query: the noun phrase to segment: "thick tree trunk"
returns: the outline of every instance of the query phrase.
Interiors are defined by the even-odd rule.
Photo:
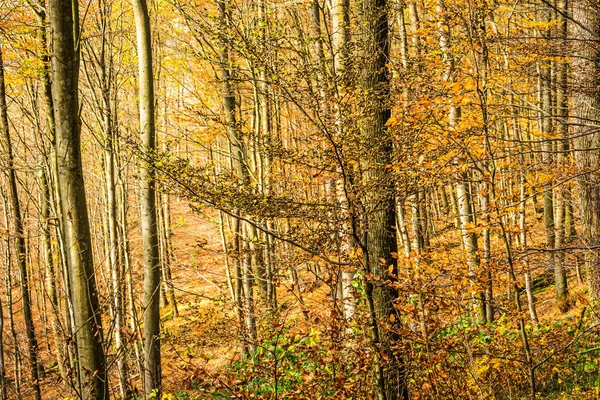
[[[52,86],[54,113],[56,124],[56,147],[58,179],[60,190],[63,222],[68,264],[78,356],[78,373],[80,381],[80,394],[83,399],[108,399],[109,394],[105,358],[101,316],[93,264],[92,248],[81,158],[78,89],[78,75],[79,65],[78,52],[79,40],[78,11],[75,4],[67,1],[53,0],[50,3],[50,21],[53,29]]]
[[[142,156],[140,170],[140,196],[142,241],[144,250],[143,262],[144,270],[144,390],[147,397],[154,393],[157,398],[161,397],[162,386],[161,381],[160,313],[160,305],[159,301],[161,269],[159,261],[159,246],[158,241],[155,176],[150,159],[154,156],[155,148],[155,102],[153,75],[150,23],[146,0],[132,0],[135,18],[137,37],[139,77],[140,130],[142,146]]]
[[[574,121],[573,133],[575,137],[574,144],[576,162],[577,168],[580,173],[578,180],[579,183],[583,230],[583,239],[588,249],[590,296],[593,302],[600,300],[600,175],[598,171],[600,167],[600,92],[598,88],[600,84],[600,47],[597,42],[600,35],[600,10],[597,4],[593,8],[588,0],[574,0],[572,4],[573,10],[572,16],[576,23],[571,24],[572,30],[570,36],[577,39],[573,41],[571,52],[573,56],[573,101],[572,106]]]
[[[46,138],[50,145],[48,163],[45,173],[48,185],[48,206],[54,206],[54,215],[63,216],[61,201],[60,188],[58,182],[57,160],[56,147],[54,106],[52,97],[51,66],[47,40],[47,15],[45,9],[33,7],[37,17],[38,27],[38,39],[41,51],[38,57],[44,66],[42,73],[43,93],[43,99],[46,107],[47,119],[47,129]],[[68,264],[65,244],[63,219],[59,217],[55,228],[60,262],[59,265],[65,292],[70,293],[70,279],[68,275]],[[73,324],[72,301],[69,295],[66,300],[67,306],[65,310],[66,318],[66,325],[63,332],[67,332],[74,337]],[[67,368],[74,368],[76,355],[76,342],[72,341],[66,346],[66,355],[64,359]],[[75,385],[72,375],[67,375],[70,385]],[[56,319],[60,318],[58,309]],[[80,375],[76,374],[78,380]]]
[[[389,167],[392,163],[393,151],[393,143],[385,125],[391,116],[390,101],[390,85],[387,65],[389,58],[389,32],[386,0],[363,0],[361,4],[362,19],[359,33],[361,63],[363,67],[361,78],[362,99],[359,106],[364,117],[362,125],[365,147],[366,170],[363,176],[364,183],[368,189],[364,201],[367,208],[364,245],[366,252],[366,267],[372,278],[379,278],[368,283],[367,302],[374,320],[372,324],[372,341],[378,355],[375,361],[376,385],[376,395],[379,400],[408,399],[408,392],[405,378],[406,374],[403,356],[394,348],[401,339],[397,330],[400,317],[392,304],[398,296],[397,290],[390,284],[397,279],[397,258],[395,186]]]

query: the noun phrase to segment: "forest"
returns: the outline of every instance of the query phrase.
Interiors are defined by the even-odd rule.
[[[431,399],[600,399],[600,2],[592,0],[0,0],[0,399],[126,400],[275,399],[423,400]]]

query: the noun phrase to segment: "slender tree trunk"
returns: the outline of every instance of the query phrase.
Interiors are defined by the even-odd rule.
[[[557,153],[556,158],[559,171],[564,168],[565,160],[564,152],[567,146],[568,132],[568,127],[566,120],[568,113],[567,84],[567,70],[568,66],[566,62],[559,62],[558,67],[556,81],[557,88],[556,93],[556,115],[558,122],[559,139],[557,142]],[[560,311],[565,312],[569,309],[567,277],[564,264],[565,262],[565,255],[563,251],[558,251],[555,258],[555,288],[556,302]],[[556,191],[555,240],[555,248],[559,249],[563,247],[565,242],[565,215],[566,211],[565,198],[565,183],[558,186]],[[567,56],[566,48],[567,44],[567,20],[565,16],[568,11],[566,0],[559,0],[558,7],[561,12],[559,16],[559,33],[561,40],[561,48],[562,56]]]
[[[244,281],[242,263],[242,225],[239,219],[235,218],[233,222],[233,236],[235,260],[235,305],[236,313],[240,326],[240,332],[244,342],[241,347],[242,349],[242,356],[245,360],[249,354],[249,349],[250,349],[247,331],[244,316],[245,312],[244,299],[248,295],[244,293]]]
[[[115,347],[119,380],[120,395],[124,399],[129,400],[132,395],[131,386],[129,382],[129,374],[126,356],[126,342],[123,337],[123,330],[126,325],[123,313],[123,296],[124,287],[123,283],[124,271],[119,252],[118,222],[116,184],[115,178],[114,135],[110,114],[110,106],[106,103],[105,114],[105,148],[104,152],[105,160],[105,172],[107,207],[109,262],[110,262],[114,332]]]
[[[169,304],[169,300],[167,296],[167,285],[165,279],[166,246],[165,244],[164,225],[164,219],[161,193],[159,192],[156,199],[157,228],[159,251],[159,261],[161,269],[160,276],[161,274],[161,281],[159,293],[159,300],[160,308],[164,308]]]
[[[254,311],[254,297],[252,283],[251,257],[248,244],[245,240],[257,230],[235,218],[234,223],[234,252],[236,256],[236,292],[238,317],[242,316],[238,313],[243,310],[245,314],[245,338],[247,342],[246,349],[256,350],[256,327]],[[250,187],[249,158],[246,144],[239,131],[240,128],[236,116],[236,104],[230,77],[229,62],[229,47],[223,35],[220,43],[221,47],[219,68],[222,86],[223,106],[226,115],[227,132],[231,150],[232,165],[237,175],[240,184],[244,187]],[[228,8],[229,0],[217,0],[221,27],[225,33],[230,26]]]
[[[425,246],[423,232],[421,224],[421,209],[419,206],[419,197],[417,192],[416,194],[412,195],[410,199],[411,207],[411,223],[413,240],[412,247],[416,254],[417,258],[420,258],[421,255]]]
[[[49,186],[49,192],[50,206],[54,206],[54,215],[63,216],[60,189],[58,178],[58,164],[56,148],[56,129],[54,109],[54,104],[52,96],[51,69],[51,60],[49,54],[49,46],[47,42],[47,12],[43,7],[33,7],[37,17],[38,27],[38,39],[41,49],[39,58],[44,67],[42,71],[43,95],[47,116],[47,130],[46,139],[49,143],[49,157],[46,175]],[[67,294],[65,311],[66,317],[66,325],[64,331],[74,337],[73,308],[71,296],[71,286],[68,267],[67,252],[65,246],[65,232],[64,221],[62,217],[58,217],[55,231],[57,240],[60,263],[60,272],[63,279],[64,290]],[[65,361],[69,369],[76,369],[76,341],[72,340],[66,347],[66,357]],[[67,374],[71,386],[79,387],[80,375],[75,373],[78,382],[74,384],[72,375]]]
[[[47,172],[44,167],[39,173],[40,186],[42,194],[41,216],[42,250],[46,277],[45,281],[47,294],[51,309],[50,318],[53,331],[53,339],[57,364],[61,378],[66,381],[68,379],[64,364],[66,360],[66,356],[63,350],[64,344],[64,336],[62,333],[62,324],[60,318],[60,305],[58,300],[56,282],[56,274],[52,249],[50,225],[50,213],[51,201],[50,190],[47,176]]]
[[[167,291],[168,299],[171,305],[173,313],[173,317],[177,317],[178,311],[173,282],[172,273],[173,251],[173,245],[171,233],[171,218],[170,197],[168,193],[164,193],[162,196],[163,218],[163,229],[165,248],[165,259],[163,263],[164,279],[167,286]]]
[[[19,268],[23,316],[25,322],[29,353],[28,358],[34,396],[36,400],[41,399],[41,393],[39,379],[41,365],[38,365],[38,345],[33,321],[26,253],[25,235],[21,213],[12,145],[8,123],[8,113],[6,100],[5,85],[4,66],[2,56],[2,49],[0,43],[0,131],[4,156],[4,163],[8,176],[8,184],[9,188],[8,193],[10,198],[12,209],[12,228],[13,234],[16,240],[16,252],[18,268]]]
[[[257,337],[256,318],[254,300],[253,287],[252,264],[249,246],[246,239],[249,237],[247,230],[248,230],[248,224],[244,224],[243,229],[243,238],[245,239],[239,238],[243,242],[241,247],[242,251],[243,278],[244,298],[244,305],[246,328],[246,338],[248,347],[253,353],[257,348]]]
[[[9,322],[9,327],[13,344],[13,352],[14,358],[13,362],[15,390],[18,399],[22,399],[21,392],[21,360],[20,356],[21,352],[19,346],[19,339],[14,320],[12,289],[12,256],[10,239],[7,237],[5,241],[5,264],[6,268],[5,275],[5,280],[7,311]],[[9,212],[8,201],[0,185],[0,198],[2,196],[4,216],[4,225],[6,230],[8,230],[10,225],[9,220]]]
[[[410,257],[411,249],[411,245],[410,240],[406,226],[405,208],[405,204],[403,199],[397,199],[397,223],[402,241],[406,258]]]
[[[552,88],[551,62],[547,61],[542,61],[539,66],[540,94],[540,122],[542,137],[541,141],[542,157],[542,162],[546,168],[548,174],[552,174],[552,168],[554,167],[553,146],[553,142],[549,137],[554,133],[553,129]],[[562,285],[561,281],[567,282],[560,275],[564,275],[564,267],[557,265],[556,253],[551,250],[555,249],[555,240],[554,209],[552,180],[544,185],[543,207],[544,213],[544,222],[546,233],[546,248],[550,251],[547,257],[550,270],[554,271],[555,277],[560,278],[556,282],[556,299],[560,304],[566,300],[566,286]],[[543,5],[541,14],[542,22],[549,23],[552,18],[552,14],[550,6]],[[549,30],[542,33],[542,36],[548,43],[551,37]]]
[[[489,207],[490,199],[488,191],[488,185],[486,181],[482,185],[480,200],[482,214],[482,218],[484,226],[482,234],[483,240],[483,262],[486,274],[485,281],[485,307],[486,321],[491,323],[494,319],[493,288],[492,276],[491,249],[491,222],[489,214]]]
[[[335,81],[334,86],[336,97],[335,118],[337,140],[343,140],[345,133],[348,129],[347,125],[346,106],[343,102],[345,94],[350,88],[350,82],[347,69],[349,46],[350,5],[348,0],[332,0],[331,4],[332,34],[332,45]],[[355,241],[350,234],[353,222],[349,211],[350,207],[348,195],[348,187],[350,183],[350,178],[348,168],[340,162],[337,167],[339,177],[336,181],[336,191],[338,207],[340,211],[340,223],[338,228],[340,247],[340,257],[345,258],[356,245]],[[354,292],[352,285],[352,281],[355,274],[353,267],[345,267],[340,270],[339,277],[339,292],[338,296],[341,300],[343,314],[346,319],[353,318],[356,308]]]
[[[5,368],[4,345],[3,332],[4,334],[4,320],[3,307],[0,299],[0,395],[3,400],[8,400],[7,387]]]
[[[477,278],[480,266],[480,260],[478,252],[478,234],[471,229],[476,223],[474,216],[474,207],[471,194],[469,176],[468,172],[461,171],[461,163],[464,161],[457,157],[454,162],[457,171],[456,192],[456,199],[459,227],[461,234],[461,241],[466,254],[468,273],[473,282],[474,287],[478,285]],[[445,66],[444,73],[444,80],[447,82],[454,82],[453,76],[455,64],[454,57],[450,49],[450,28],[447,21],[446,10],[444,2],[440,0],[437,6],[439,17],[438,28],[439,26],[439,45],[442,52],[442,60]],[[486,310],[484,296],[476,287],[472,294],[476,316],[479,322],[485,322],[486,318]],[[448,119],[451,127],[456,125],[460,116],[460,109],[453,104],[449,108]]]

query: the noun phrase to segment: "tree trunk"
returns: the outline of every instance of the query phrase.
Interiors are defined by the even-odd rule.
[[[402,244],[404,248],[405,256],[408,260],[411,252],[411,245],[410,240],[406,226],[405,207],[405,203],[403,199],[397,199],[397,222],[398,230],[400,233]]]
[[[405,378],[406,374],[404,359],[395,347],[401,339],[397,331],[400,317],[392,302],[398,297],[397,290],[390,285],[397,279],[397,256],[395,187],[389,167],[393,156],[393,143],[385,125],[391,116],[390,101],[390,84],[387,65],[389,58],[389,32],[386,0],[362,0],[361,5],[361,29],[358,33],[360,40],[360,62],[363,67],[360,79],[363,98],[358,105],[364,117],[362,127],[366,165],[363,180],[368,190],[363,201],[367,208],[365,228],[366,232],[363,245],[366,255],[366,268],[370,275],[378,280],[369,280],[367,294],[370,311],[376,322],[372,323],[372,343],[378,354],[375,360],[376,386],[376,395],[379,400],[408,399],[408,392]]]
[[[567,147],[568,133],[568,126],[566,122],[568,114],[567,83],[567,62],[560,62],[558,66],[556,82],[557,87],[556,94],[556,115],[558,122],[559,139],[557,142],[557,167],[560,172],[566,163],[564,153]],[[555,287],[556,303],[558,307],[562,312],[566,312],[569,308],[567,277],[564,265],[565,259],[565,255],[563,251],[558,251],[556,255],[554,272],[555,276]],[[565,183],[558,186],[556,190],[555,237],[555,248],[559,249],[563,247],[565,242],[565,216],[566,212],[565,195]],[[561,40],[561,56],[566,56],[567,36],[567,19],[563,14],[568,12],[566,0],[559,0],[558,7],[561,12],[559,16],[559,33]]]
[[[577,39],[572,45],[574,81],[571,86],[573,90],[573,116],[575,124],[573,128],[575,156],[577,168],[580,173],[578,180],[582,213],[581,217],[583,228],[583,240],[589,248],[587,257],[590,261],[589,267],[590,297],[593,302],[600,300],[600,175],[598,171],[600,167],[600,154],[598,150],[600,146],[600,134],[598,126],[600,122],[600,93],[597,89],[600,85],[600,49],[596,40],[600,37],[600,13],[597,5],[593,8],[587,0],[574,0],[572,4],[573,10],[572,16],[576,23],[571,24],[572,32],[570,36]]]
[[[61,378],[66,381],[68,379],[64,364],[66,358],[63,350],[64,342],[64,336],[61,331],[60,310],[60,305],[58,300],[56,284],[56,275],[51,241],[50,220],[50,212],[51,200],[49,185],[47,177],[47,172],[44,167],[39,173],[40,186],[42,194],[41,216],[41,224],[43,261],[45,268],[46,280],[46,289],[51,308],[50,315],[51,324],[53,329],[53,337],[56,359]]]
[[[3,335],[4,329],[4,317],[2,303],[0,300],[0,395],[3,400],[8,400],[7,390],[7,386],[5,370],[4,343]]]
[[[16,395],[19,400],[22,398],[21,393],[21,363],[18,333],[17,333],[14,319],[12,289],[12,256],[10,239],[6,236],[4,258],[6,268],[5,275],[5,284],[7,300],[7,311],[9,322],[9,327],[13,343],[13,352],[14,358],[13,363],[15,390]],[[4,229],[8,230],[10,225],[8,213],[9,213],[8,201],[0,185],[0,198],[2,196],[4,216]]]
[[[80,381],[80,396],[84,399],[105,399],[109,398],[101,317],[94,271],[91,239],[81,159],[78,89],[79,51],[79,26],[77,4],[66,1],[52,0],[50,4],[50,20],[52,28],[53,49],[52,66],[52,88],[54,112],[56,124],[56,142],[57,168],[63,214],[63,222],[72,300],[78,357],[78,373]]]
[[[119,380],[119,386],[122,399],[129,400],[132,396],[131,386],[129,382],[129,375],[125,349],[126,345],[123,336],[123,330],[126,325],[124,321],[123,308],[124,287],[123,282],[124,275],[122,262],[119,253],[118,221],[116,185],[115,177],[114,132],[110,115],[110,105],[105,98],[105,147],[104,151],[105,161],[105,172],[108,226],[108,244],[111,279],[115,347]]]
[[[20,206],[12,145],[8,123],[8,113],[6,101],[4,67],[2,55],[2,49],[0,44],[0,131],[4,156],[3,163],[8,175],[8,184],[9,188],[8,192],[12,208],[12,233],[16,240],[16,252],[17,260],[20,276],[20,282],[22,301],[23,317],[25,322],[29,353],[28,357],[34,397],[37,400],[41,399],[41,394],[39,380],[39,376],[41,365],[38,365],[38,347],[33,320],[30,293],[26,254],[26,247],[23,223]]]
[[[171,220],[170,201],[170,197],[168,193],[164,193],[162,196],[163,220],[163,229],[165,249],[165,256],[163,268],[164,274],[164,279],[167,286],[167,290],[168,300],[172,307],[173,317],[177,317],[178,311],[173,282],[171,265],[173,260],[173,246],[171,232]]]
[[[144,274],[144,390],[147,397],[154,393],[157,398],[161,398],[161,359],[160,336],[160,306],[159,302],[161,270],[159,260],[155,180],[155,175],[150,159],[154,157],[155,147],[155,131],[154,90],[150,24],[146,0],[132,0],[135,18],[137,38],[139,79],[140,130],[142,146],[142,156],[140,170],[140,189],[141,225],[144,254],[143,258]]]

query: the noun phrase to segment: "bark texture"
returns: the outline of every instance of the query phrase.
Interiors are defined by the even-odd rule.
[[[52,28],[53,55],[52,60],[52,85],[53,105],[56,128],[56,160],[57,176],[61,202],[65,244],[71,288],[70,293],[73,309],[74,327],[78,358],[78,372],[80,384],[80,396],[84,399],[109,399],[101,317],[93,261],[89,222],[83,176],[81,156],[78,86],[79,59],[78,52],[78,10],[73,8],[74,4],[68,1],[52,0],[50,4],[50,21]]]
[[[374,317],[372,341],[379,354],[375,367],[376,393],[378,400],[409,399],[405,379],[405,365],[402,355],[398,353],[399,335],[397,331],[397,324],[400,319],[393,304],[399,293],[392,285],[397,278],[397,258],[395,186],[390,169],[393,153],[393,144],[387,131],[386,124],[391,115],[390,102],[390,83],[388,74],[389,46],[388,5],[385,0],[364,0],[360,3],[362,18],[359,39],[363,67],[361,77],[362,100],[360,105],[363,115],[362,132],[365,142],[365,154],[367,166],[363,179],[366,189],[364,203],[368,206],[365,239],[367,269],[372,276],[379,278],[368,283],[366,290],[371,311]]]
[[[157,398],[161,398],[161,358],[160,335],[160,306],[159,302],[161,269],[159,261],[159,251],[157,217],[155,181],[155,173],[152,168],[151,161],[155,151],[155,101],[153,75],[150,23],[147,4],[145,0],[132,0],[135,19],[137,38],[139,82],[140,133],[141,137],[142,155],[140,170],[140,198],[144,275],[144,391],[147,397],[154,393]]]
[[[600,93],[597,89],[600,85],[600,48],[597,41],[600,36],[600,11],[597,4],[592,8],[589,1],[577,0],[572,2],[574,23],[571,24],[573,42],[571,52],[573,56],[573,113],[574,123],[573,132],[575,137],[574,144],[577,169],[581,172],[578,182],[580,187],[581,217],[583,228],[583,238],[589,248],[588,257],[590,296],[593,301],[600,301],[600,174],[598,170],[600,166],[600,132],[599,128],[600,114]]]

